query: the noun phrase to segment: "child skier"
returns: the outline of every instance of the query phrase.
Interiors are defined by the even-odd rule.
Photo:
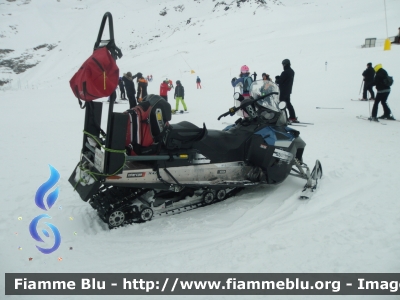
[[[203,88],[201,86],[201,80],[198,75],[196,80],[197,88],[197,89],[201,88],[199,89]]]
[[[241,68],[239,78],[234,77],[231,81],[232,86],[235,87],[239,86],[240,87],[240,91],[243,96],[245,99],[250,97],[250,92],[249,94],[250,87],[253,81],[253,80],[250,75],[249,67],[247,65],[243,65]]]

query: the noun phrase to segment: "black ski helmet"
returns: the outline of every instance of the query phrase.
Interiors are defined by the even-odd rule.
[[[181,84],[180,80],[178,80],[177,79],[176,84]]]
[[[282,65],[284,66],[289,65],[291,64],[289,59],[285,59],[282,61]]]

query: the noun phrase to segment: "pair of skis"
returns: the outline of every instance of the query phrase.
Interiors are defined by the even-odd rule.
[[[370,118],[369,117],[360,115],[361,116],[355,116],[359,119],[366,120],[374,123],[378,123],[382,125],[387,125],[387,123],[379,121],[382,120],[386,120],[389,121],[400,122],[400,120],[395,120],[381,119],[380,118],[378,122],[370,120]]]
[[[378,121],[379,122],[375,121],[373,121],[369,118],[371,117],[368,117],[360,115],[361,116],[355,116],[359,119],[360,119],[372,122],[373,123],[378,123],[382,125],[387,125],[386,123]]]
[[[287,125],[290,126],[294,126],[307,127],[307,125],[314,125],[314,123],[298,122],[294,122],[296,123],[291,123]]]

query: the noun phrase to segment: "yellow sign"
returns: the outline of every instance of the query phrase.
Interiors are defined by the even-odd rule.
[[[384,51],[391,50],[391,44],[390,39],[386,39],[384,45]]]

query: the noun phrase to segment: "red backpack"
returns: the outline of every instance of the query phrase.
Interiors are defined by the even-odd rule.
[[[165,133],[165,129],[168,123],[171,119],[171,105],[161,97],[157,95],[149,95],[144,98],[144,100],[134,107],[125,112],[128,114],[128,120],[125,145],[126,146],[127,154],[133,156],[143,154],[151,155],[159,152],[161,145],[162,138]]]
[[[80,100],[89,101],[104,97],[110,96],[117,86],[119,79],[119,70],[115,60],[106,47],[95,49],[91,56],[86,60],[70,81],[70,85],[73,92],[78,99],[78,100],[82,108],[82,104]]]

